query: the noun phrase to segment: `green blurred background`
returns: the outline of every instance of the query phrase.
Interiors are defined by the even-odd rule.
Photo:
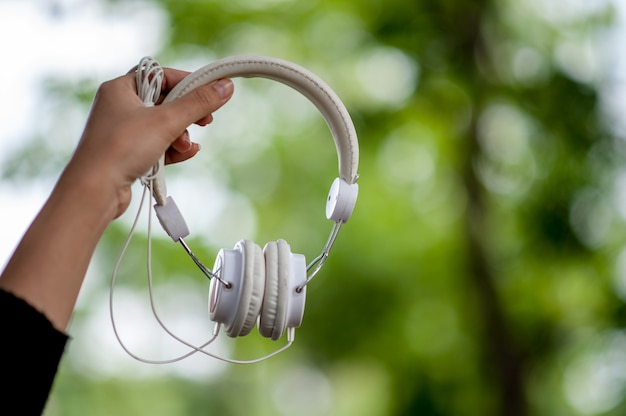
[[[45,416],[104,415],[336,415],[341,416],[434,415],[626,415],[626,252],[624,248],[626,130],[614,103],[621,59],[607,52],[616,40],[617,7],[610,1],[470,0],[210,0],[94,1],[115,27],[115,19],[150,12],[159,23],[141,33],[159,39],[159,48],[145,51],[165,65],[192,71],[218,58],[245,53],[270,55],[296,62],[321,76],[344,101],[355,122],[361,148],[359,198],[353,217],[343,228],[327,264],[309,286],[304,322],[291,349],[262,363],[246,366],[227,364],[199,354],[176,364],[154,365],[140,363],[124,353],[111,330],[108,300],[111,273],[136,211],[141,190],[137,185],[133,207],[107,230],[90,269],[70,331],[72,337],[49,401]],[[293,251],[314,258],[322,248],[332,225],[324,218],[325,196],[337,172],[337,156],[325,123],[310,103],[284,86],[259,79],[236,79],[236,97],[216,114],[212,126],[191,129],[193,139],[204,145],[200,155],[182,166],[167,166],[169,189],[188,220],[192,233],[187,242],[209,267],[219,250],[245,238],[260,243],[285,237]],[[47,126],[2,160],[2,181],[16,184],[51,181],[58,175],[78,138],[76,134],[59,144],[50,138],[79,132],[100,79],[97,74],[68,80],[52,76],[41,86],[48,98]],[[206,310],[208,283],[182,251],[153,223],[154,300],[160,316],[174,332],[197,344],[209,338],[212,328]],[[146,260],[147,225],[144,216],[122,263],[115,289],[115,319],[127,348],[148,359],[167,359],[187,351],[158,329],[147,299]],[[235,359],[257,358],[285,344],[262,339],[256,332],[240,340],[220,339],[211,350]],[[60,20],[87,2],[36,2],[48,7],[50,19]],[[116,49],[125,49],[124,39],[111,37]],[[121,75],[142,57],[117,70]]]

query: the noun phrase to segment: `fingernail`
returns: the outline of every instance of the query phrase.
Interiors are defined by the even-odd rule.
[[[232,94],[234,87],[233,82],[229,79],[220,79],[213,84],[213,88],[215,89],[218,94],[220,98],[226,98]]]

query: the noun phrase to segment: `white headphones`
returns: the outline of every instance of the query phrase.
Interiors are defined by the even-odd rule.
[[[342,102],[326,83],[309,71],[295,64],[275,58],[260,56],[236,56],[216,61],[190,74],[175,86],[165,99],[164,103],[174,100],[200,86],[223,78],[246,77],[261,77],[280,82],[296,90],[308,98],[323,115],[332,133],[338,155],[339,175],[332,183],[326,205],[326,217],[334,222],[330,237],[321,254],[307,266],[304,255],[292,253],[289,244],[283,240],[268,243],[262,248],[250,240],[239,241],[233,249],[223,249],[219,251],[212,272],[201,265],[185,244],[183,238],[189,235],[189,230],[173,200],[167,193],[162,158],[152,172],[153,195],[156,201],[155,210],[162,226],[174,241],[180,241],[197,264],[212,278],[209,293],[209,310],[211,319],[219,325],[223,325],[228,335],[232,337],[247,335],[257,323],[260,335],[275,340],[281,338],[285,331],[301,326],[305,305],[306,285],[319,270],[326,259],[341,225],[347,222],[354,208],[358,194],[357,173],[359,152],[356,132],[348,112]]]

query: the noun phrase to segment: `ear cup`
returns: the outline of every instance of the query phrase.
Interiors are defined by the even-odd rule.
[[[284,240],[279,240],[275,242],[270,242],[266,244],[263,250],[265,259],[266,286],[259,318],[259,331],[262,336],[276,340],[282,336],[286,328],[288,304],[289,292],[289,283],[290,263],[291,253],[289,244]]]
[[[226,333],[232,337],[247,335],[254,326],[261,308],[265,286],[265,269],[263,253],[260,247],[251,241],[244,240],[237,243],[232,250],[221,249],[215,263],[216,278],[212,279],[209,296],[210,316],[213,321],[224,324]]]

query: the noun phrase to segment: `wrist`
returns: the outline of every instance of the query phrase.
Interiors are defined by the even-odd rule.
[[[110,179],[100,175],[76,173],[70,166],[62,173],[50,197],[55,200],[69,212],[78,217],[93,227],[104,230],[108,224],[118,216],[118,200],[120,192]]]

